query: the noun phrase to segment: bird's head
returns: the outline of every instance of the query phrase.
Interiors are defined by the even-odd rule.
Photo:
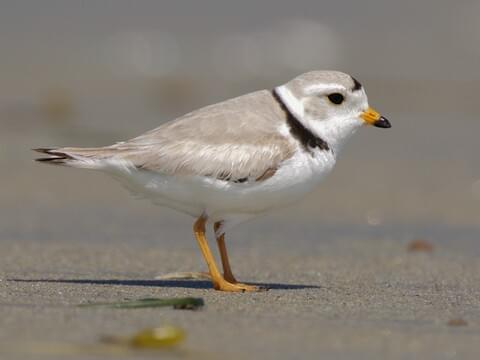
[[[368,105],[367,96],[363,87],[356,79],[345,73],[334,71],[313,71],[300,75],[287,83],[276,88],[276,92],[290,112],[307,128],[318,136],[324,139],[334,147],[338,147],[357,129],[363,125],[371,125],[382,128],[391,128],[391,123]]]

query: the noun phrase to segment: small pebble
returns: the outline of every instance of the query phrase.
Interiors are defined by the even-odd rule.
[[[467,326],[468,324],[464,319],[460,318],[456,318],[448,321],[447,325],[450,326]]]
[[[427,252],[429,253],[433,251],[433,245],[429,242],[425,240],[420,239],[417,239],[413,240],[409,243],[407,248],[409,252]]]

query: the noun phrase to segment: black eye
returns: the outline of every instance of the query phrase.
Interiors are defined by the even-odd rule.
[[[337,104],[337,105],[341,104],[344,100],[345,99],[343,95],[339,93],[333,93],[329,95],[328,94],[328,98],[333,104]]]

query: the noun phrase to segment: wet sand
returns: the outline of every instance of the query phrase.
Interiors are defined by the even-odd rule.
[[[213,291],[208,281],[166,281],[154,280],[156,275],[177,271],[197,271],[205,269],[193,239],[181,239],[183,231],[161,231],[158,245],[119,240],[115,242],[29,241],[1,241],[0,246],[0,317],[2,321],[0,332],[0,352],[5,356],[24,356],[43,353],[49,357],[84,359],[103,357],[87,347],[97,343],[102,334],[128,335],[142,328],[172,324],[182,327],[187,333],[187,340],[173,352],[161,352],[162,356],[177,358],[264,358],[279,359],[302,358],[368,359],[381,358],[462,359],[478,357],[478,336],[480,328],[480,266],[476,257],[464,251],[441,244],[434,244],[433,252],[408,253],[406,242],[377,238],[337,238],[333,241],[297,240],[282,238],[277,231],[259,233],[253,224],[249,229],[264,241],[232,245],[231,255],[234,269],[241,280],[268,285],[270,291],[260,293],[228,294]],[[147,309],[123,310],[75,307],[80,303],[171,296],[191,296],[204,298],[206,305],[202,310],[192,312],[169,309]],[[80,353],[73,354],[50,347],[52,343],[87,345]],[[467,322],[467,326],[448,326],[450,320],[461,318]],[[123,357],[157,357],[158,353],[140,353]],[[162,238],[171,238],[162,244]]]

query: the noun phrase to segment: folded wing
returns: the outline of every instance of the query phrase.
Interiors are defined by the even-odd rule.
[[[278,130],[285,125],[284,114],[273,99],[269,91],[258,91],[195,111],[128,141],[118,143],[108,147],[84,149],[80,148],[50,148],[37,150],[50,156],[39,160],[52,163],[79,167],[100,168],[102,163],[114,163],[119,160],[123,164],[130,164],[139,169],[178,176],[191,176],[200,175],[238,183],[253,180],[261,181],[273,175],[281,162],[292,156],[296,146]]]

